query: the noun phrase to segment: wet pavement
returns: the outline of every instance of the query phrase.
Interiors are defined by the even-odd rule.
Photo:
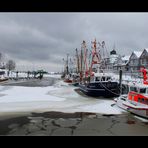
[[[41,87],[52,86],[55,82],[57,79],[51,78],[42,78],[44,79],[39,80],[41,79],[29,79],[25,80],[27,79],[21,80],[10,80],[5,83],[2,84],[2,86],[17,86],[32,87]]]
[[[148,136],[148,123],[142,122],[139,120],[135,118],[130,114],[124,115],[108,116],[104,116],[99,114],[91,113],[71,113],[51,112],[47,112],[43,113],[32,113],[31,115],[13,118],[9,119],[1,120],[0,123],[0,135],[15,136]]]

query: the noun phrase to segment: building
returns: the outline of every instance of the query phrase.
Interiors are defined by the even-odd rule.
[[[142,67],[143,66],[148,69],[148,49],[144,49],[141,55],[139,61],[140,59],[140,66]]]
[[[106,69],[111,70],[113,70],[114,66],[117,62],[120,56],[117,54],[115,49],[113,49],[110,53],[110,55],[108,59],[106,61]]]
[[[129,59],[128,65],[127,65],[129,73],[130,72],[135,72],[139,71],[141,66],[140,63],[140,57],[142,53],[142,51],[136,51],[132,52],[132,53]]]
[[[146,48],[142,51],[133,51],[131,55],[125,56],[121,56],[116,53],[116,50],[113,49],[110,53],[109,59],[108,57],[106,60],[106,69],[110,70],[119,71],[121,69],[125,72],[135,72],[133,73],[139,72],[140,68],[143,67],[147,68],[148,70],[148,48]]]
[[[128,64],[130,56],[119,56],[119,57],[116,64],[114,64],[113,69],[117,71],[119,71],[121,69],[123,71],[128,71],[129,69]]]

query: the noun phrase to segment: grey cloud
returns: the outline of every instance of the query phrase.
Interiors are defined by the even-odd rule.
[[[0,13],[0,51],[8,55],[13,59],[17,61],[18,65],[25,63],[34,63],[47,66],[50,65],[48,68],[50,70],[57,70],[56,66],[62,68],[62,59],[65,58],[67,53],[71,55],[75,55],[75,48],[80,49],[81,41],[86,40],[89,49],[91,46],[91,41],[95,38],[99,41],[105,40],[108,51],[112,50],[114,42],[116,45],[118,53],[125,54],[130,54],[134,50],[141,50],[144,48],[148,47],[148,41],[147,43],[148,33],[147,27],[148,21],[148,13]]]

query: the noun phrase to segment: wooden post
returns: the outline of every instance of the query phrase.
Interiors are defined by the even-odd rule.
[[[119,75],[119,82],[120,94],[122,94],[122,70],[120,68]]]

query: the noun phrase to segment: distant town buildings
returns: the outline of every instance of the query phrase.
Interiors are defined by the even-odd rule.
[[[138,72],[142,66],[143,67],[148,68],[148,49],[144,49],[141,51],[133,51],[131,54],[131,55],[122,56],[118,54],[117,53],[115,49],[114,49],[110,52],[110,56],[109,57],[106,61],[106,69],[110,70],[119,71],[121,69],[125,72]]]

